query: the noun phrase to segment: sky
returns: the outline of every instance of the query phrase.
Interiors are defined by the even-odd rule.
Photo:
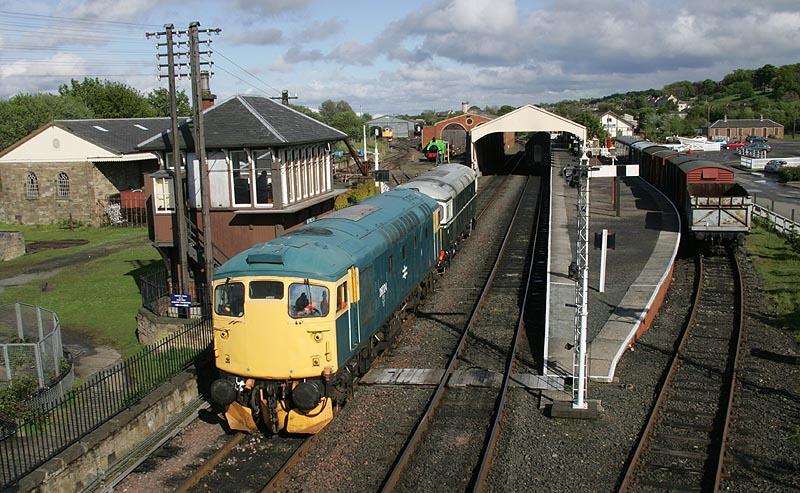
[[[800,63],[800,2],[794,0],[704,2],[685,0],[392,0],[200,0],[68,0],[36,1],[0,0],[0,97],[5,98],[21,92],[56,92],[59,85],[73,78],[95,77],[123,82],[145,92],[168,84],[157,76],[157,43],[164,39],[146,38],[144,32],[161,30],[167,22],[182,30],[192,21],[199,21],[202,28],[221,28],[219,35],[210,35],[213,67],[211,88],[220,101],[236,94],[279,95],[282,88],[299,97],[294,102],[316,109],[323,100],[347,100],[356,112],[379,114],[415,114],[425,110],[460,110],[462,100],[480,106],[535,104],[654,88],[679,80],[719,79],[734,69]],[[182,78],[178,86],[189,90],[188,80]]]

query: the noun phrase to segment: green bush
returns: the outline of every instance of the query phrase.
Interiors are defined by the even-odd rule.
[[[779,172],[779,181],[784,182],[796,181],[800,181],[800,166],[787,167],[782,168]]]
[[[38,389],[38,383],[33,377],[23,376],[13,380],[8,386],[0,391],[0,420],[10,422],[21,422],[29,419],[33,416],[33,412],[27,405],[28,398]]]

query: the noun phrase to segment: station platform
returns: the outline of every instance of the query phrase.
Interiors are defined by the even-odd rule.
[[[637,335],[647,330],[663,300],[671,279],[671,273],[680,240],[680,219],[674,206],[658,191],[641,178],[629,177],[620,180],[620,216],[616,217],[611,200],[612,178],[594,178],[590,184],[590,240],[603,229],[616,234],[615,250],[607,250],[605,290],[599,293],[600,250],[589,246],[589,316],[588,320],[589,360],[589,376],[594,381],[613,382],[616,367],[625,350],[635,341]],[[577,162],[577,158],[564,151],[555,151],[551,175],[550,241],[548,265],[548,294],[543,354],[544,374],[549,378],[572,377],[575,336],[575,282],[568,277],[568,267],[575,257],[577,232],[576,203],[578,189],[570,187],[560,173],[563,166]]]

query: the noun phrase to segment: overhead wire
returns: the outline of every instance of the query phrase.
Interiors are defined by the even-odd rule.
[[[0,14],[17,17],[40,19],[49,19],[79,23],[96,24],[105,24],[121,26],[127,26],[152,29],[162,27],[151,24],[137,23],[122,21],[109,20],[97,18],[93,19],[85,19],[74,17],[58,16],[46,14],[38,14],[14,11],[0,10]]]

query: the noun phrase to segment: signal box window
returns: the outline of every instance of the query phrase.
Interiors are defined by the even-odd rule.
[[[249,295],[250,299],[265,299],[278,300],[283,299],[284,289],[283,283],[278,281],[253,281],[249,283]]]
[[[346,281],[337,287],[337,311],[343,310],[347,308],[348,300],[348,285]]]
[[[292,283],[289,287],[289,315],[294,318],[324,317],[328,315],[329,309],[329,291],[327,287],[303,283]]]
[[[214,294],[215,308],[215,312],[219,315],[237,317],[242,317],[244,314],[244,284],[240,282],[231,282],[217,286]]]

